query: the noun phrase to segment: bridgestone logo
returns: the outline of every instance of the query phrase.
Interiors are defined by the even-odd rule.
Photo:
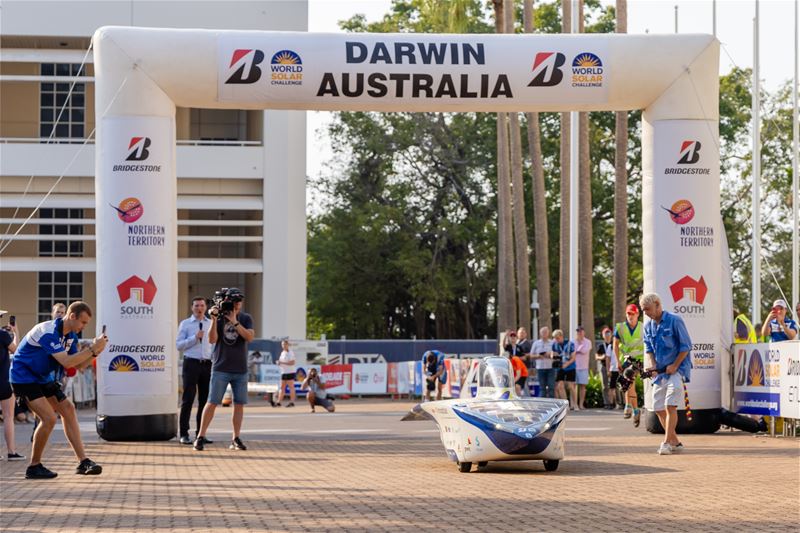
[[[112,170],[115,172],[161,172],[161,165],[141,165],[121,164],[119,165],[114,165]]]
[[[706,168],[681,168],[671,167],[665,169],[665,175],[710,175],[712,169]]]
[[[107,351],[111,353],[121,352],[126,353],[142,353],[161,352],[165,352],[165,345],[111,345]]]

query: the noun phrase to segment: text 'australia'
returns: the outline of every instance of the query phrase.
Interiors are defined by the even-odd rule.
[[[513,94],[507,75],[501,74],[472,73],[468,74],[401,72],[364,72],[324,73],[316,96],[349,97],[369,96],[376,98],[390,97],[401,98],[512,98]],[[350,65],[485,65],[484,44],[454,43],[419,43],[403,42],[387,43],[379,42],[369,45],[358,42],[345,42],[346,63]]]

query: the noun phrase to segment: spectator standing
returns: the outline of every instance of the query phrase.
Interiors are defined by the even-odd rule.
[[[547,326],[540,328],[540,336],[534,343],[531,349],[531,360],[534,361],[539,384],[539,397],[555,398],[555,380],[557,370],[553,368],[553,341],[550,336],[550,330]]]
[[[3,414],[4,435],[7,448],[7,460],[12,461],[24,460],[25,456],[17,453],[15,443],[15,398],[9,380],[10,356],[16,349],[19,342],[18,331],[15,324],[10,324],[0,329],[0,404]]]
[[[554,341],[553,346],[553,350],[556,356],[560,361],[560,367],[556,374],[556,397],[567,400],[569,391],[570,410],[574,410],[576,401],[574,384],[575,386],[575,346],[573,342],[565,339],[563,331],[559,329],[553,332]]]
[[[526,384],[528,376],[528,369],[520,355],[509,355],[514,373],[515,390],[518,396],[522,394]]]
[[[311,368],[306,378],[303,383],[301,388],[308,390],[307,399],[311,408],[311,412],[315,413],[315,406],[321,406],[329,412],[335,412],[335,407],[332,398],[328,398],[325,388],[325,383],[322,381],[316,368]]]
[[[533,342],[528,338],[528,333],[525,327],[521,327],[517,329],[518,348],[520,353],[519,355],[526,367],[526,382],[522,386],[522,392],[524,396],[529,396],[529,390],[527,380],[532,379],[536,374],[532,370],[534,367],[534,361],[531,356],[531,351]]]
[[[199,433],[203,409],[208,399],[211,375],[213,345],[208,340],[212,322],[205,314],[207,306],[205,298],[197,296],[192,299],[192,315],[180,323],[176,343],[177,349],[183,353],[183,363],[182,372],[183,390],[179,420],[179,426],[180,444],[191,445],[193,441],[189,438],[189,425],[193,403],[197,396],[198,406],[196,414],[196,438]],[[205,438],[205,444],[211,444],[209,440]]]
[[[782,299],[777,299],[773,304],[771,311],[767,316],[762,327],[761,332],[762,337],[769,337],[771,342],[779,342],[796,339],[798,332],[798,326],[796,322],[787,316],[788,304]]]
[[[684,383],[689,383],[692,364],[689,356],[692,345],[685,323],[681,317],[663,310],[660,298],[656,293],[642,295],[640,302],[643,311],[651,320],[644,326],[644,348],[647,360],[646,372],[650,371],[657,375],[653,380],[653,401],[654,409],[665,431],[665,438],[658,450],[659,455],[668,455],[683,450],[683,444],[678,440],[676,430],[678,419],[677,408],[684,396]]]
[[[639,318],[639,308],[634,304],[629,304],[626,309],[626,321],[616,324],[614,335],[613,348],[614,353],[622,364],[622,370],[626,366],[625,361],[629,358],[643,364],[643,328]],[[629,388],[626,394],[623,415],[625,419],[633,417],[633,423],[635,427],[639,427],[641,414],[638,405],[638,398],[635,385]]]
[[[108,338],[104,335],[97,336],[88,348],[78,351],[78,335],[91,320],[92,312],[88,304],[77,301],[69,306],[65,317],[37,324],[22,340],[11,363],[10,380],[14,394],[24,400],[41,421],[34,434],[30,463],[24,476],[29,479],[49,479],[58,476],[41,464],[43,452],[56,423],[58,413],[61,417],[65,435],[79,462],[75,473],[86,475],[99,475],[103,468],[87,457],[83,445],[75,407],[62,391],[59,384],[54,378],[54,373],[58,365],[67,368],[79,368],[89,365],[105,348]]]
[[[200,430],[194,443],[194,450],[202,451],[207,442],[206,433],[215,413],[217,406],[221,404],[227,387],[230,383],[233,393],[232,440],[229,448],[233,450],[246,450],[247,448],[241,440],[240,435],[244,412],[244,407],[247,403],[247,367],[248,343],[254,339],[253,321],[250,315],[242,311],[244,295],[238,288],[228,288],[223,299],[232,303],[233,309],[223,315],[216,305],[211,310],[211,324],[209,330],[209,342],[214,345],[209,396],[203,411]]]
[[[602,331],[603,342],[598,347],[596,353],[596,360],[600,363],[598,370],[602,380],[604,396],[604,407],[607,409],[615,409],[617,402],[617,382],[619,375],[619,362],[613,350],[613,338],[611,328],[605,327]]]
[[[586,387],[588,383],[590,358],[594,351],[592,341],[585,337],[585,330],[583,326],[576,327],[575,350],[575,382],[577,389],[578,404],[576,409],[580,410],[585,408]]]
[[[294,403],[296,398],[296,394],[294,385],[297,377],[295,365],[297,360],[294,352],[289,349],[289,341],[284,339],[281,343],[282,351],[278,359],[278,363],[281,375],[280,386],[277,400],[273,407],[279,407],[284,397],[286,387],[289,388],[290,401],[286,407],[294,407]]]

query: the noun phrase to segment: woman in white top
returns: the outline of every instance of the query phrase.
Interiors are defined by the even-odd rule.
[[[294,385],[296,378],[296,374],[295,365],[296,361],[295,354],[289,350],[289,343],[287,339],[281,342],[282,351],[278,360],[278,364],[281,374],[280,386],[277,401],[272,407],[280,406],[285,394],[285,388],[288,386],[290,393],[290,403],[285,407],[293,407],[295,399],[295,389]]]

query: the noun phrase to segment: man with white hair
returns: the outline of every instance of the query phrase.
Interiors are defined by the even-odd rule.
[[[654,409],[665,431],[665,438],[658,450],[659,455],[667,455],[682,451],[684,445],[677,439],[676,429],[678,418],[677,408],[683,395],[683,384],[689,382],[692,365],[689,355],[692,345],[685,323],[680,316],[663,310],[660,297],[654,292],[641,296],[640,305],[645,315],[651,319],[644,327],[645,374],[655,375],[653,381]]]

